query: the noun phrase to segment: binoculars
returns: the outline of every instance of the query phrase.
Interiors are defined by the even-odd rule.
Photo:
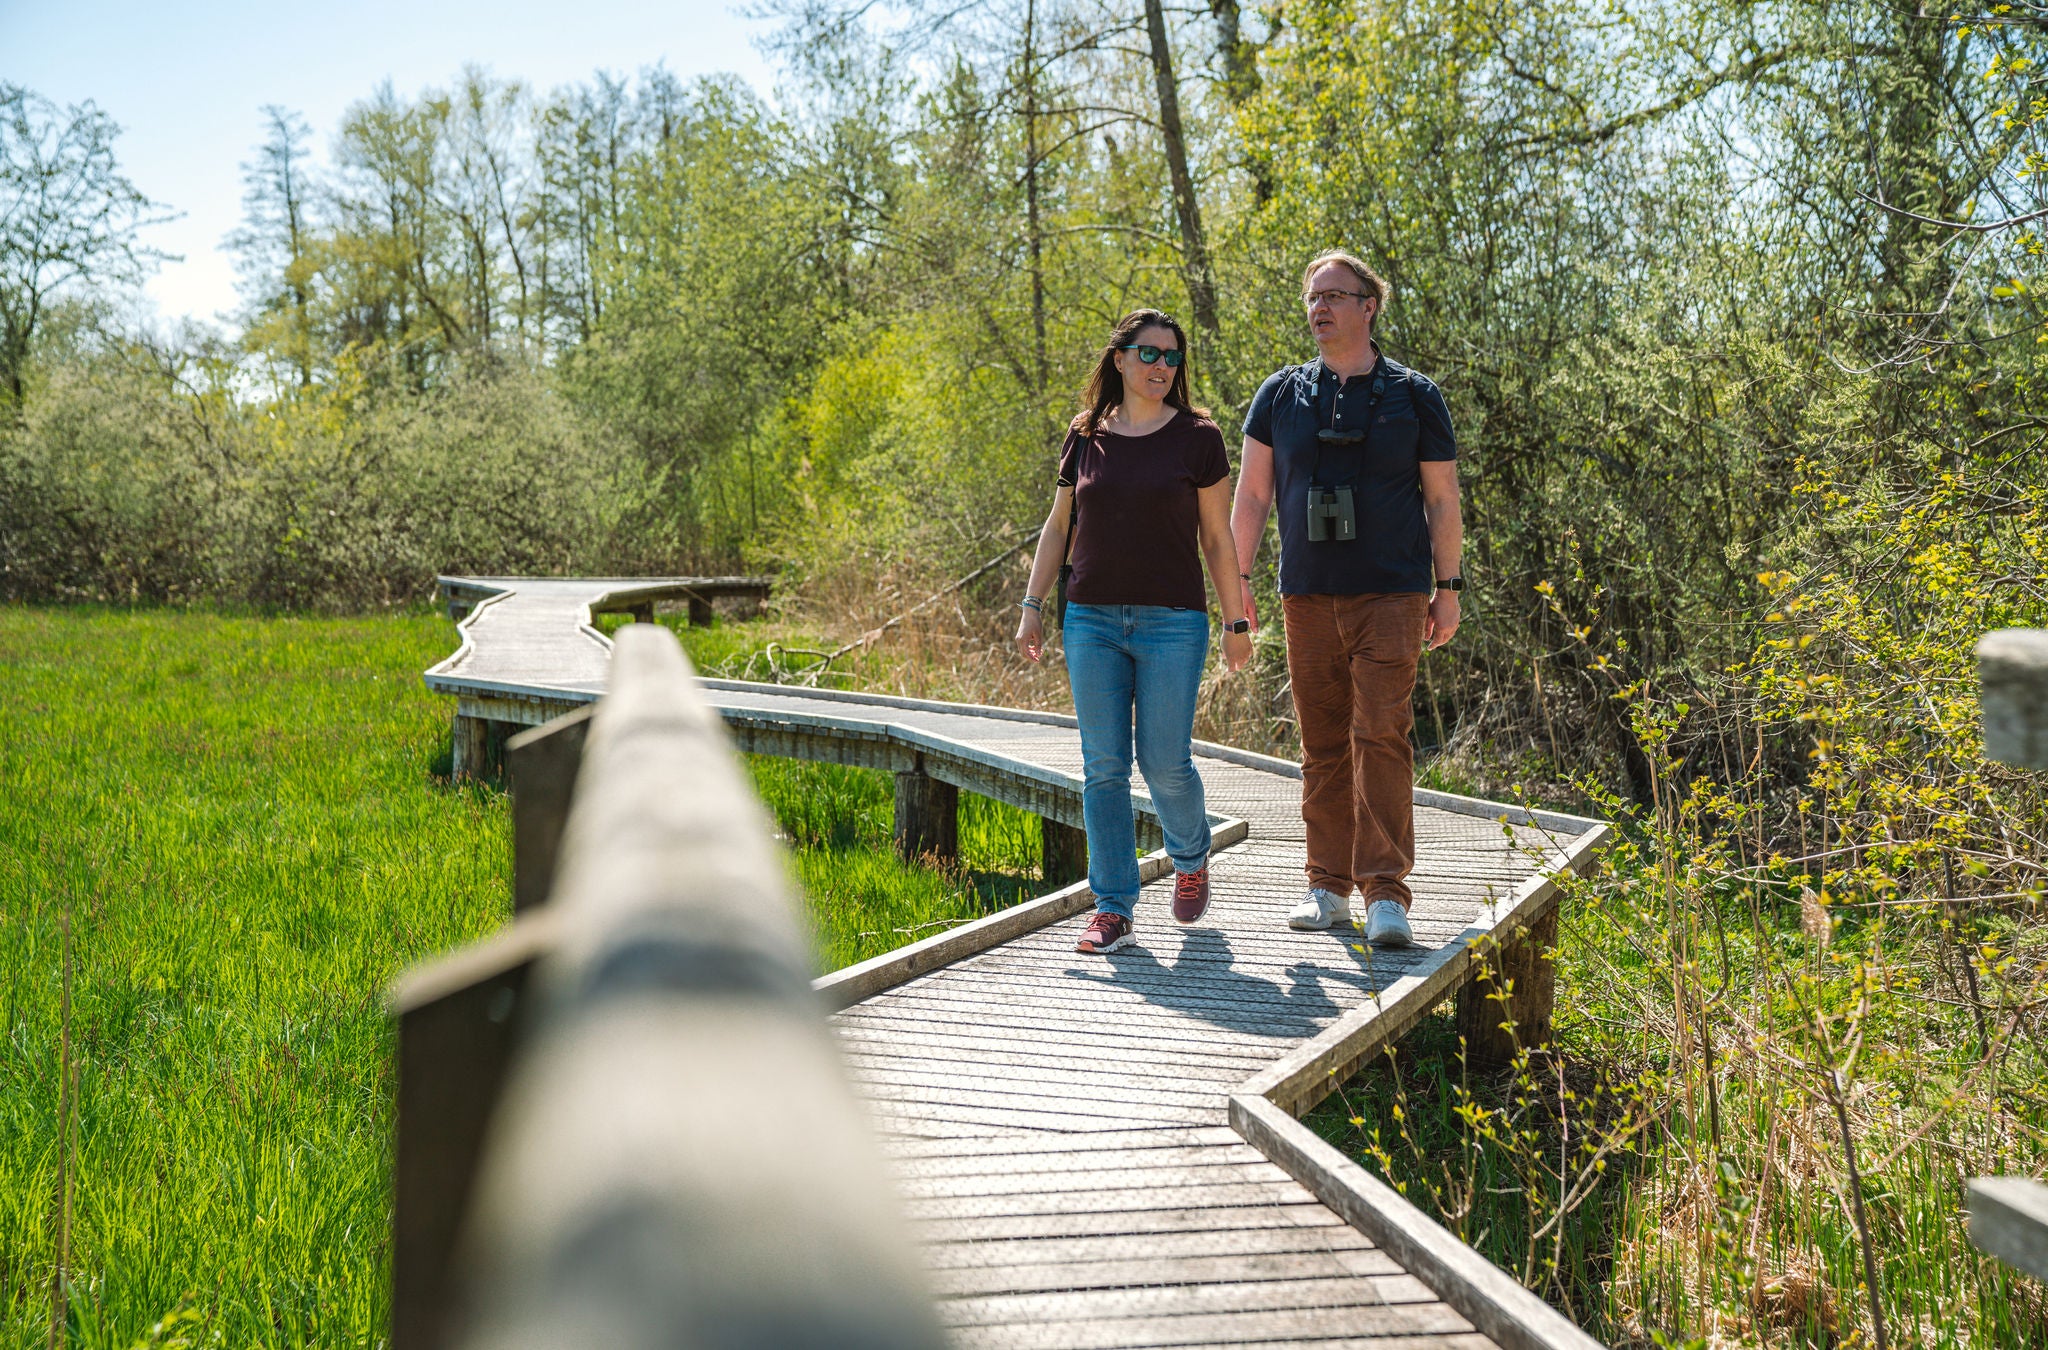
[[[1328,487],[1311,484],[1307,496],[1307,538],[1311,541],[1348,541],[1356,538],[1356,525],[1352,487],[1347,485]]]

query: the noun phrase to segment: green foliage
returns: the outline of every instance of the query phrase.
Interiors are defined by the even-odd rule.
[[[167,601],[212,597],[293,608],[363,608],[408,602],[424,595],[437,571],[565,573],[626,566],[665,571],[674,550],[651,507],[656,487],[617,440],[581,423],[548,381],[523,371],[479,366],[418,392],[394,386],[402,372],[370,350],[343,358],[332,381],[261,409],[238,403],[229,391],[233,367],[218,351],[189,356],[137,344],[89,345],[49,371],[12,434],[0,433],[0,598],[47,596]]]

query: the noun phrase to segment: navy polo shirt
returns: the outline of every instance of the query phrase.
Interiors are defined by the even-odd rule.
[[[1447,406],[1438,387],[1426,377],[1382,355],[1372,372],[1340,381],[1319,359],[1275,372],[1257,391],[1243,426],[1243,435],[1272,447],[1280,539],[1280,593],[1287,594],[1430,593],[1434,587],[1434,565],[1421,491],[1420,462],[1455,460],[1456,448]],[[1351,485],[1357,526],[1356,539],[1311,541],[1307,537],[1307,499],[1311,478],[1324,486]],[[1368,438],[1347,446],[1319,443],[1316,432],[1325,425],[1341,431],[1357,428],[1369,417]]]

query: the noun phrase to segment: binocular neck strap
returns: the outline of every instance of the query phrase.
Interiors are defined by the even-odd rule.
[[[1319,392],[1315,402],[1317,414],[1317,433],[1315,454],[1312,462],[1311,487],[1321,487],[1320,463],[1323,445],[1321,434],[1335,418],[1337,401],[1344,382],[1342,377],[1337,377],[1330,403],[1330,412],[1327,422],[1323,414],[1322,403]],[[1365,434],[1369,435],[1373,417],[1384,395],[1386,380],[1385,375],[1375,375],[1364,417]]]

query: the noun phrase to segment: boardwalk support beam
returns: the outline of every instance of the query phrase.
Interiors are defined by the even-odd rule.
[[[1456,1021],[1470,1064],[1495,1068],[1513,1062],[1520,1049],[1534,1049],[1548,1041],[1555,988],[1555,966],[1551,956],[1556,940],[1558,908],[1554,905],[1503,945],[1487,940],[1474,953],[1474,977],[1460,986],[1456,1002]]]
[[[505,747],[508,740],[519,728],[516,724],[464,713],[458,710],[453,720],[450,776],[453,781],[470,780],[487,781],[500,777],[504,770]]]
[[[1050,817],[1041,817],[1042,851],[1042,880],[1047,886],[1060,887],[1082,879],[1087,875],[1088,863],[1085,831],[1060,822]]]
[[[916,768],[895,773],[894,820],[894,840],[897,851],[907,862],[930,856],[949,863],[958,858],[958,787],[924,773],[921,755]]]
[[[710,626],[714,619],[714,611],[710,599],[700,595],[692,594],[688,599],[688,625],[697,627]]]

